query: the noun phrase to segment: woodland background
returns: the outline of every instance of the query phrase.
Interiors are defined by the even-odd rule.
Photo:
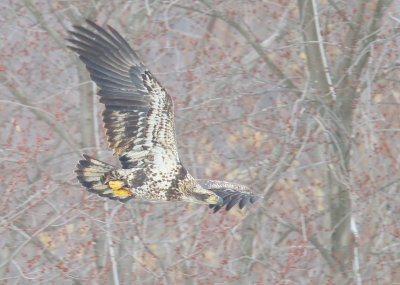
[[[3,0],[0,4],[0,144],[0,284],[400,284],[400,113],[399,62],[400,2],[390,0],[356,0],[162,1],[156,0],[112,1]],[[74,177],[73,170],[82,153],[94,155],[110,163],[118,163],[108,149],[100,117],[102,107],[97,101],[94,88],[83,65],[66,47],[67,31],[75,24],[81,24],[86,17],[102,25],[111,24],[126,38],[175,100],[177,135],[182,161],[195,177],[230,180],[248,185],[265,198],[249,209],[213,214],[206,206],[183,204],[154,204],[138,200],[124,204],[106,200],[85,192]]]

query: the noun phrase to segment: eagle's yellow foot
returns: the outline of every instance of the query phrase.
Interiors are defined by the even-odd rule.
[[[121,181],[117,180],[113,181],[109,181],[108,183],[108,186],[114,191],[121,189],[124,185],[125,184]]]
[[[114,195],[117,196],[125,196],[132,195],[132,192],[124,188],[123,189],[124,183],[125,182],[118,180],[114,180],[116,181],[110,181],[109,180],[108,185],[112,190]]]
[[[116,196],[125,196],[132,195],[132,192],[126,189],[122,188],[118,189],[113,189],[113,194]]]

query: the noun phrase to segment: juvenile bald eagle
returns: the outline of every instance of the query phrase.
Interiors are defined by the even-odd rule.
[[[259,197],[250,193],[249,189],[242,185],[219,181],[194,179],[183,166],[178,155],[174,126],[174,111],[172,99],[146,67],[142,64],[134,51],[118,32],[108,25],[108,31],[88,20],[88,28],[75,26],[68,41],[72,44],[69,48],[76,52],[89,71],[91,78],[97,85],[99,89],[100,102],[104,104],[103,120],[110,147],[119,158],[123,168],[118,168],[85,155],[83,160],[79,161],[76,172],[78,180],[89,191],[104,197],[125,202],[132,198],[139,198],[155,201],[179,201],[208,204],[215,212],[224,207],[228,210],[238,203],[240,209],[249,203],[254,203]]]

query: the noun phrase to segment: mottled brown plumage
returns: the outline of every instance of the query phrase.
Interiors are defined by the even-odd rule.
[[[85,155],[83,160],[79,161],[76,172],[78,180],[90,191],[109,198],[125,202],[134,197],[155,201],[181,201],[210,204],[215,212],[225,206],[228,210],[238,203],[241,209],[247,203],[254,203],[259,197],[254,195],[244,186],[221,181],[196,180],[189,174],[180,161],[178,154],[174,126],[174,111],[172,99],[151,73],[140,61],[137,55],[119,33],[109,26],[107,31],[90,21],[87,21],[88,28],[75,25],[69,40],[71,49],[76,52],[89,71],[91,78],[97,85],[99,89],[100,102],[104,104],[103,120],[110,147],[119,158],[123,168],[118,168]]]

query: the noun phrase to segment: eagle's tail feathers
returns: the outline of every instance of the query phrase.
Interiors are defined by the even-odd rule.
[[[115,191],[107,184],[102,183],[104,175],[118,168],[93,158],[87,155],[83,155],[84,159],[80,160],[77,165],[77,169],[75,171],[78,181],[90,192],[95,193],[103,197],[107,197],[114,200],[118,200],[122,202],[125,202],[134,197],[131,195],[121,195],[121,193],[128,193],[122,190]]]

